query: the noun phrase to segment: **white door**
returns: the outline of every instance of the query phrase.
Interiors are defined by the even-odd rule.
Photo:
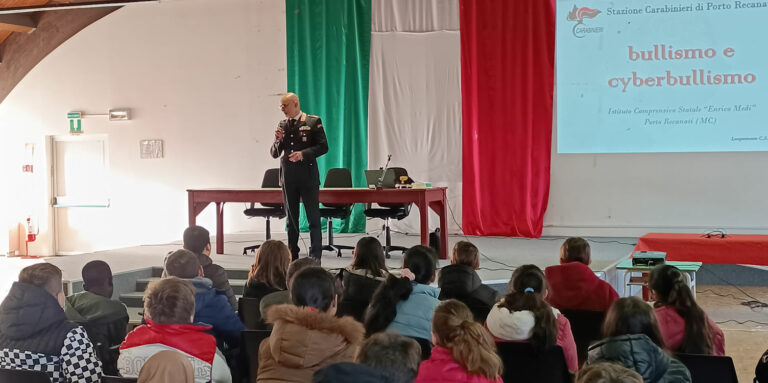
[[[108,186],[109,174],[106,136],[102,135],[53,137],[51,146],[53,163],[52,172],[55,247],[57,255],[76,254],[101,250],[102,239],[109,238],[106,225],[110,212],[109,205]]]

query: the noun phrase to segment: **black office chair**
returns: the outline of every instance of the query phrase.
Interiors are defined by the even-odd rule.
[[[135,383],[139,380],[136,378],[128,378],[116,376],[103,375],[100,382],[103,383]]]
[[[390,220],[393,219],[401,220],[405,218],[410,214],[411,204],[391,204],[381,203],[378,208],[374,208],[369,204],[364,211],[364,215],[371,218],[379,218],[385,220],[385,252],[386,258],[390,258],[390,251],[402,251],[404,254],[408,249],[407,247],[397,246],[393,246],[391,243],[391,237]],[[390,167],[389,170],[392,170],[395,174],[395,181],[398,182],[401,176],[408,176],[407,172],[404,168],[396,167]]]
[[[247,330],[261,330],[266,329],[264,320],[261,316],[260,307],[261,298],[244,297],[238,298],[238,315]]]
[[[286,216],[284,206],[282,203],[274,203],[259,204],[263,207],[255,207],[255,203],[251,203],[249,208],[243,211],[248,218],[259,217],[264,217],[266,220],[266,240],[271,239],[271,231],[270,218],[282,219]],[[261,188],[280,188],[280,170],[277,168],[273,168],[266,171],[263,178]],[[247,255],[248,251],[254,251],[260,247],[260,245],[256,245],[243,248],[243,255]]]
[[[333,219],[345,219],[350,216],[353,205],[349,204],[346,205],[324,204],[319,210],[320,216],[327,219],[327,226],[328,244],[323,246],[323,251],[337,251],[337,258],[342,256],[341,249],[354,249],[354,246],[342,245],[335,245],[333,242]],[[350,170],[345,168],[336,168],[328,170],[324,183],[324,188],[349,188],[353,187],[352,179]]]
[[[29,370],[21,370],[0,368],[0,383],[16,383],[20,382],[29,383],[50,383],[51,379],[45,372]]]
[[[678,353],[676,356],[688,369],[691,375],[692,381],[696,383],[738,383],[738,380],[732,358],[727,356],[721,356],[703,355]]]
[[[578,310],[560,310],[561,313],[569,320],[577,349],[579,365],[581,365],[587,360],[588,350],[590,344],[603,338],[601,329],[605,315],[605,313],[600,311]]]
[[[262,341],[263,341],[271,335],[271,330],[246,330],[241,332],[241,343],[244,351],[241,355],[245,358],[243,366],[247,367],[248,374],[245,376],[249,377],[248,381],[253,383],[257,382],[258,370],[259,365],[258,360],[259,348]]]
[[[522,342],[496,342],[497,352],[503,363],[503,369],[502,378],[504,382],[526,382],[549,383],[573,383],[573,378],[568,369],[561,346],[556,346],[537,354],[530,343]]]

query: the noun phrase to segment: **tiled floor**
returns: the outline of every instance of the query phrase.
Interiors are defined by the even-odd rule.
[[[768,287],[740,287],[743,292],[732,286],[706,286],[698,286],[697,293],[697,301],[712,319],[719,324],[726,337],[726,353],[733,358],[740,383],[750,383],[754,377],[754,370],[758,359],[768,347],[768,308],[758,308],[752,309],[741,303],[752,300],[768,302]]]

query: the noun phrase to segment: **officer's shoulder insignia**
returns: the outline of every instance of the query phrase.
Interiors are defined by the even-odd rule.
[[[306,125],[299,127],[300,132],[301,131],[307,131],[311,130],[311,127]]]

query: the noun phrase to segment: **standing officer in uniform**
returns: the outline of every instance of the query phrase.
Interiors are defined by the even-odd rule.
[[[275,132],[275,140],[270,151],[273,158],[277,158],[283,153],[280,163],[281,180],[288,219],[288,244],[294,260],[298,258],[299,250],[298,244],[299,234],[299,201],[303,201],[309,225],[311,242],[310,256],[320,261],[322,250],[322,242],[321,223],[319,209],[319,189],[320,183],[318,167],[316,158],[328,152],[328,145],[320,117],[301,112],[298,96],[293,93],[287,93],[281,99],[281,109],[287,118],[279,122],[278,127]]]

